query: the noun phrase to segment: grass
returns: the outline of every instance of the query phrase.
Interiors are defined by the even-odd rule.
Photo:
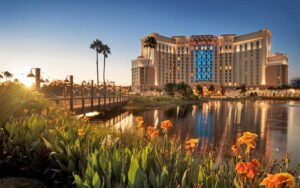
[[[171,96],[132,96],[130,100],[125,108],[128,109],[150,109],[154,107],[165,107],[180,104],[190,104],[199,102],[198,99],[194,98],[173,97]]]
[[[209,101],[213,100],[213,101],[217,100],[224,101],[237,101],[254,100],[291,100],[296,101],[300,100],[300,97],[282,97],[260,96],[253,97],[249,96],[245,96],[243,97],[239,97],[235,98],[231,97],[223,98],[216,98],[204,97],[200,98],[200,101]]]
[[[217,161],[217,152],[212,148],[208,153],[201,153],[198,145],[199,139],[192,138],[184,143],[179,142],[168,136],[168,130],[172,129],[172,122],[168,121],[161,122],[161,127],[145,127],[142,116],[137,119],[136,126],[124,131],[99,124],[91,124],[87,118],[75,119],[72,113],[56,107],[46,101],[39,94],[26,90],[22,85],[6,85],[0,87],[0,98],[9,97],[4,103],[6,107],[11,109],[1,109],[7,112],[1,119],[2,123],[0,131],[0,167],[1,177],[30,177],[41,181],[50,186],[61,187],[155,187],[237,187],[257,187],[269,174],[273,174],[277,183],[283,186],[295,183],[299,186],[299,181],[296,176],[298,170],[289,165],[290,159],[286,156],[280,161],[267,161],[263,158],[256,157],[255,149],[257,135],[248,133],[240,138],[233,151],[232,156],[221,161]],[[148,99],[147,103],[160,102],[167,102],[171,104],[178,99],[156,97],[158,98],[142,98],[143,102]],[[283,178],[287,179],[283,182],[279,182]],[[10,96],[6,96],[8,91],[10,92]],[[285,172],[288,174],[282,174],[278,172]]]

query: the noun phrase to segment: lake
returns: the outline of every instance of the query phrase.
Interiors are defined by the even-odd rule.
[[[143,116],[146,124],[159,127],[162,120],[168,119],[172,121],[174,127],[169,131],[172,137],[183,141],[189,138],[200,138],[199,149],[205,151],[212,145],[216,146],[218,155],[221,158],[229,154],[231,146],[243,132],[248,131],[258,134],[257,150],[260,154],[265,155],[266,159],[275,158],[282,156],[287,152],[292,156],[292,164],[300,163],[300,101],[280,101],[248,100],[246,101],[213,101],[203,102],[193,105],[183,105],[147,110],[132,110],[126,111],[115,117],[105,121],[106,124],[126,129],[136,125],[135,116]]]

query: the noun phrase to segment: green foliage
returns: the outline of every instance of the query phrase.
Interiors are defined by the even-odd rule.
[[[296,77],[290,80],[290,85],[295,88],[300,88],[300,77]]]
[[[16,118],[21,116],[24,115],[24,110],[27,109],[32,109],[34,113],[35,112],[39,112],[49,105],[42,97],[42,96],[35,92],[29,90],[22,85],[22,84],[10,82],[6,82],[6,83],[0,85],[0,127],[3,127],[6,121],[10,118],[16,117]]]
[[[241,86],[236,88],[238,90],[240,90],[240,93],[245,93],[247,90],[246,86],[244,85]]]
[[[169,83],[165,84],[164,88],[164,92],[165,91],[167,95],[172,96],[176,95],[175,94],[182,97],[189,97],[193,96],[193,92],[191,87],[187,84],[183,82],[179,83]]]
[[[208,87],[208,91],[214,92],[215,90],[214,84],[213,86],[212,84]]]
[[[151,36],[148,36],[144,42],[144,46],[145,48],[149,48],[152,49],[156,47],[157,43],[156,38]]]
[[[225,95],[226,91],[226,90],[225,86],[221,86],[221,94],[224,95]]]
[[[166,85],[165,83],[164,90],[165,91],[167,95],[172,96],[174,96],[175,92],[176,84],[174,83],[167,83]]]
[[[197,84],[196,87],[196,91],[198,95],[199,96],[203,96],[203,89],[201,85]]]
[[[9,85],[6,90],[0,90],[0,96],[4,98],[9,90],[15,98],[7,98],[6,107],[13,108],[12,104],[17,105],[17,101],[29,101],[15,111],[8,109],[7,118],[3,121],[3,125],[0,131],[0,172],[1,177],[9,175],[18,176],[28,176],[39,179],[58,187],[70,187],[74,185],[78,187],[151,187],[155,188],[162,187],[207,187],[212,188],[241,186],[242,182],[235,170],[235,165],[238,160],[234,157],[220,161],[214,152],[202,153],[198,150],[192,152],[184,148],[184,145],[168,138],[167,132],[162,136],[152,139],[148,138],[144,127],[124,131],[98,124],[91,124],[86,119],[81,120],[75,119],[71,113],[60,109],[43,100],[39,95],[29,92],[25,96],[23,87],[19,85]],[[251,183],[255,187],[266,174],[283,169],[294,174],[288,164],[290,159],[286,158],[283,164],[275,164],[269,168],[262,164],[261,171]]]

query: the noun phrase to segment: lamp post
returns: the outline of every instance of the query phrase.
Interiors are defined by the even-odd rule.
[[[30,72],[27,76],[27,77],[32,78],[34,78],[35,76],[36,90],[40,90],[41,78],[41,69],[39,68],[32,68],[31,67]],[[35,74],[32,73],[32,70],[35,70]]]
[[[94,83],[92,79],[91,81],[91,111],[93,111],[94,101],[93,103],[94,95]]]
[[[67,77],[65,80],[66,83],[70,83],[70,93],[69,91],[70,99],[70,110],[73,111],[73,102],[74,98],[73,93],[73,75],[67,75],[68,78],[69,76],[69,81]]]
[[[85,88],[84,84],[87,82],[83,81],[82,82],[82,89],[81,93],[82,99],[82,113],[84,113],[85,105],[85,98],[84,100],[85,91],[84,86]]]

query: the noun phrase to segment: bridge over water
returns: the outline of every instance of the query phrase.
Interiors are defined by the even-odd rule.
[[[127,103],[129,99],[129,95],[121,95],[123,96],[105,97],[93,97],[95,96],[87,97],[63,97],[49,98],[49,100],[55,102],[58,106],[63,107],[69,109],[76,114],[83,114],[88,112],[99,111],[97,112],[105,111],[117,108],[121,108],[123,106]]]

